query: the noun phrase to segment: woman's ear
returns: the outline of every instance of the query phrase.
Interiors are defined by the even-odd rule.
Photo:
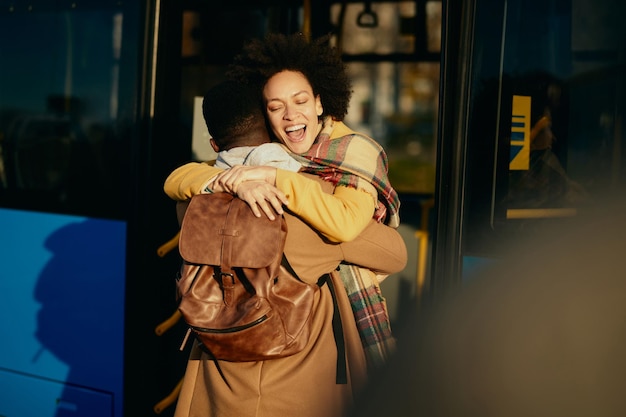
[[[321,101],[320,95],[318,94],[315,98],[316,104],[315,102],[316,108],[316,113],[318,117],[322,115],[323,113],[323,107]]]

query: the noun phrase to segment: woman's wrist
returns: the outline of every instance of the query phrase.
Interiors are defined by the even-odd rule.
[[[268,175],[266,179],[266,183],[267,182],[271,185],[276,186],[276,182],[277,174],[278,169],[274,167],[267,167],[269,170]]]

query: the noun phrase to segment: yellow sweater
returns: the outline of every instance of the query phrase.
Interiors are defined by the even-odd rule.
[[[340,186],[336,188],[334,194],[325,193],[316,181],[294,172],[277,169],[276,186],[287,195],[289,203],[287,209],[304,220],[330,240],[337,242],[351,241],[363,231],[371,219],[377,203],[370,191],[361,190]],[[222,170],[213,166],[211,162],[190,162],[174,170],[167,178],[164,184],[164,191],[171,198],[178,201],[189,199],[194,195],[202,192],[207,183]],[[351,131],[342,123],[338,123],[332,133],[331,138],[341,137]]]

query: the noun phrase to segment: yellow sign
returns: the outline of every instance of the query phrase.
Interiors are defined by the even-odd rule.
[[[530,121],[531,103],[531,97],[514,95],[512,103],[511,135],[510,142],[510,149],[509,170],[529,170],[529,165],[531,119]]]

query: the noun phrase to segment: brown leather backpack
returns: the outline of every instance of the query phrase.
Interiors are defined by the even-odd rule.
[[[302,282],[287,270],[283,253],[287,228],[282,216],[271,222],[265,215],[257,219],[245,202],[226,193],[196,195],[191,199],[181,225],[179,249],[183,262],[177,284],[180,300],[179,309],[190,330],[214,358],[229,361],[256,361],[289,356],[302,350],[308,341],[314,294],[320,287]]]

